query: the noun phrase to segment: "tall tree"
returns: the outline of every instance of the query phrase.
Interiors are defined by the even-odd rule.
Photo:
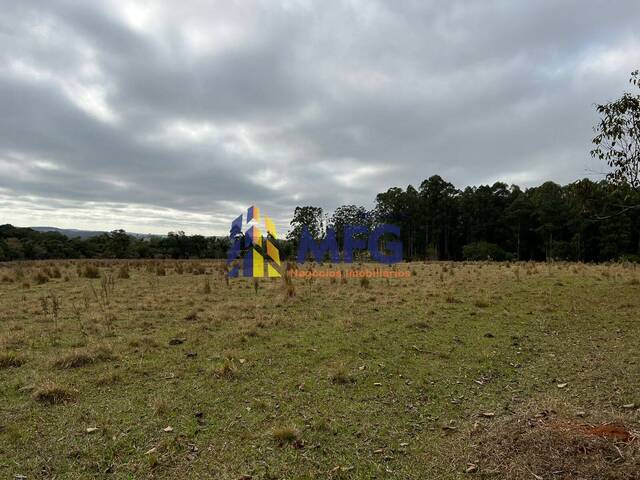
[[[532,227],[534,212],[534,208],[528,195],[516,186],[512,186],[511,201],[510,205],[505,209],[504,216],[504,220],[506,224],[510,229],[515,238],[515,249],[516,259],[531,258],[532,252],[527,248],[528,244],[527,239],[528,235],[531,231]]]
[[[611,102],[597,105],[596,109],[601,116],[600,122],[595,129],[596,135],[593,140],[595,147],[591,152],[592,156],[606,162],[612,170],[606,177],[615,184],[626,184],[635,190],[640,189],[640,95],[625,92],[621,98]],[[636,87],[640,87],[640,71],[636,70],[631,74],[630,83]]]
[[[131,238],[123,229],[113,231],[109,234],[110,242],[110,246],[111,254],[116,258],[126,258],[128,255],[128,250],[130,246],[131,242]]]
[[[372,215],[365,207],[353,205],[344,205],[337,208],[331,217],[329,225],[335,230],[337,242],[339,246],[342,246],[344,242],[344,230],[345,226],[363,226],[369,229],[371,228],[373,221]]]
[[[449,259],[452,255],[451,242],[456,224],[457,210],[456,196],[460,193],[451,183],[444,181],[439,175],[434,175],[420,184],[420,205],[423,216],[424,239],[426,248],[432,247],[436,257],[440,259]]]
[[[288,234],[287,239],[296,243],[301,236],[303,229],[305,226],[312,236],[317,239],[322,237],[325,229],[325,219],[322,207],[304,206],[295,208],[293,218],[290,223],[292,228]]]
[[[558,234],[566,224],[569,217],[565,194],[561,186],[553,182],[549,181],[531,191],[531,199],[535,209],[535,213],[540,223],[538,230],[543,236],[545,248],[545,256],[547,260],[551,260],[555,258],[554,246],[560,239]]]

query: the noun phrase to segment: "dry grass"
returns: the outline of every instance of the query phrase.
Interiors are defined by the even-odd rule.
[[[170,409],[170,404],[168,400],[164,398],[160,397],[154,397],[150,403],[151,408],[154,416],[164,418],[169,413]]]
[[[113,357],[112,349],[108,346],[97,346],[99,347],[85,348],[79,348],[67,353],[54,361],[54,366],[63,369],[77,368],[92,364],[99,362],[111,360]]]
[[[118,279],[130,279],[130,273],[128,264],[124,263],[126,264],[121,265],[118,271]]]
[[[234,378],[237,374],[238,369],[235,363],[232,359],[224,359],[219,365],[213,368],[212,373],[215,378],[224,379],[230,379]]]
[[[0,369],[9,368],[16,368],[21,366],[25,363],[25,359],[13,353],[5,352],[0,353]]]
[[[298,430],[294,427],[290,426],[285,426],[283,427],[279,427],[272,430],[272,436],[275,441],[280,445],[287,444],[292,444],[300,440],[300,434]]]
[[[396,271],[417,272],[402,279],[371,278],[366,291],[356,277],[332,282],[330,278],[261,280],[257,294],[252,279],[228,277],[225,262],[160,260],[126,261],[95,260],[0,265],[0,274],[16,280],[0,284],[0,352],[28,363],[20,368],[0,368],[0,458],[11,459],[1,470],[9,477],[85,478],[109,472],[112,478],[206,478],[215,472],[216,478],[386,478],[455,480],[462,478],[552,480],[586,478],[638,480],[635,443],[599,437],[591,427],[615,420],[628,430],[640,430],[637,382],[640,302],[635,279],[640,277],[634,265],[597,265],[514,263],[413,263],[394,266]],[[546,398],[578,404],[588,413],[584,418],[544,402],[523,414],[523,400]],[[39,271],[53,275],[47,284],[20,288]],[[75,274],[89,264],[97,269],[104,280],[90,280]],[[346,267],[315,264],[301,268],[345,270],[373,267],[365,263]],[[131,279],[112,281],[126,265]],[[543,409],[558,411],[550,417],[535,418]],[[52,297],[60,300],[54,322],[53,312]],[[54,279],[56,267],[69,282]],[[88,426],[100,429],[90,436],[83,433]],[[197,321],[184,321],[188,313],[197,313]],[[42,297],[49,298],[46,316],[42,308]],[[469,463],[476,464],[476,472],[465,473]],[[166,268],[166,277],[156,275],[158,267]],[[62,404],[45,410],[41,404]],[[114,347],[101,353],[100,344]]]
[[[88,264],[81,268],[80,271],[80,276],[81,276],[85,278],[94,279],[100,278],[100,271],[98,267],[94,265]]]
[[[205,277],[202,290],[205,295],[207,295],[211,294],[211,285],[210,281],[208,277]]]
[[[484,299],[476,299],[474,303],[475,306],[479,308],[486,308],[490,306],[490,302]]]
[[[354,383],[355,381],[352,375],[350,375],[348,370],[344,364],[339,364],[330,372],[329,377],[331,383],[344,385],[345,384]]]
[[[35,388],[32,394],[32,398],[37,402],[48,405],[53,405],[69,403],[75,401],[77,397],[77,392],[74,390],[62,385],[56,383],[50,380],[45,380]]]
[[[35,284],[40,285],[47,283],[49,281],[49,277],[45,274],[44,273],[39,271],[34,275],[33,280]]]
[[[197,321],[198,319],[198,313],[195,311],[191,311],[185,316],[185,320],[190,321]]]
[[[469,443],[471,450],[467,449],[466,463],[459,465],[458,469],[473,471],[485,478],[512,480],[550,479],[554,478],[570,480],[636,480],[640,471],[640,443],[636,432],[631,427],[635,422],[629,418],[614,418],[601,412],[590,416],[589,423],[577,417],[574,410],[552,401],[552,407],[540,410],[531,406],[524,410],[493,421],[484,427],[476,423],[470,434]]]

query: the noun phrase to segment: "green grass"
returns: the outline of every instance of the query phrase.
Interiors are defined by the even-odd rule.
[[[397,267],[413,273],[405,279],[338,282],[294,279],[291,287],[280,280],[263,279],[256,290],[252,280],[232,279],[228,287],[214,262],[129,262],[126,278],[120,278],[121,262],[100,264],[99,278],[84,278],[85,270],[70,262],[46,262],[46,268],[58,267],[61,277],[27,287],[20,281],[0,283],[0,476],[36,478],[243,478],[463,478],[473,455],[473,444],[465,432],[476,424],[487,430],[529,407],[555,402],[594,418],[621,418],[638,430],[638,410],[627,405],[640,404],[638,342],[640,335],[640,292],[635,265],[587,266],[576,264],[403,264]],[[45,264],[32,263],[22,267],[27,278],[35,278]],[[60,311],[44,310],[42,298],[57,297]],[[0,274],[15,278],[15,265],[0,267]],[[112,292],[104,283],[109,274],[116,280]],[[488,478],[511,478],[483,472],[480,462],[478,472]],[[203,272],[208,275],[209,289],[203,290]]]

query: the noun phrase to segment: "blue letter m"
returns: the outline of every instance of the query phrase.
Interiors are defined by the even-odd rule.
[[[336,237],[333,229],[328,229],[325,238],[318,244],[311,235],[307,228],[303,226],[303,229],[298,250],[297,261],[300,264],[304,263],[310,251],[316,262],[321,262],[325,259],[325,254],[329,252],[332,262],[339,262],[339,256]]]

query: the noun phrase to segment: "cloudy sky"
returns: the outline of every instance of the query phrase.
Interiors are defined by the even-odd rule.
[[[181,229],[188,233],[225,234],[231,220],[251,204],[258,204],[285,227],[296,205],[319,205],[330,211],[345,202],[372,206],[375,194],[393,186],[419,185],[422,180],[437,173],[459,187],[503,181],[529,187],[548,179],[563,183],[587,176],[598,180],[602,167],[589,157],[595,103],[613,99],[628,88],[629,73],[640,66],[640,2],[603,0],[371,1],[117,1],[3,0],[0,20],[0,223],[98,229],[124,228],[130,231],[163,233]]]

